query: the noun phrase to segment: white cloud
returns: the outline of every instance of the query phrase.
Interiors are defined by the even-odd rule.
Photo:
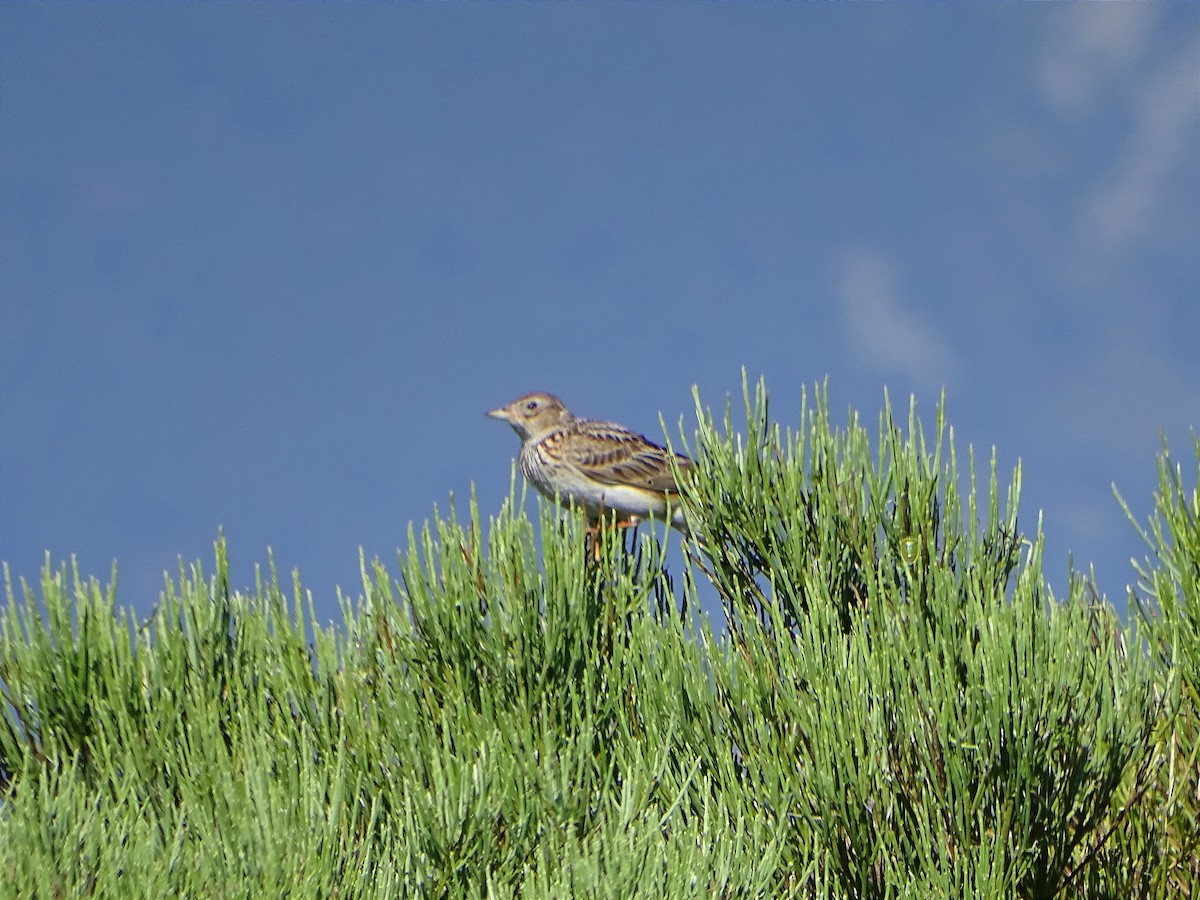
[[[1141,86],[1134,96],[1134,127],[1132,136],[1112,175],[1094,193],[1086,204],[1083,215],[1083,237],[1086,243],[1103,252],[1123,248],[1146,234],[1154,224],[1154,217],[1174,172],[1189,159],[1194,162],[1200,121],[1200,39],[1199,35],[1176,56],[1164,62]]]
[[[1149,3],[1107,3],[1063,6],[1032,76],[1046,105],[1075,122],[1096,153],[1107,154],[1111,161],[1105,174],[1076,200],[1074,267],[1088,278],[1110,269],[1110,263],[1125,251],[1173,226],[1162,218],[1164,202],[1180,169],[1200,152],[1200,32],[1181,35],[1181,41],[1167,41],[1160,32],[1166,27],[1160,9]]]
[[[1150,3],[1105,3],[1063,7],[1056,31],[1037,66],[1036,81],[1045,103],[1061,112],[1073,112],[1088,106],[1105,82],[1135,62],[1144,50],[1158,13]]]
[[[934,327],[903,305],[897,289],[898,274],[894,265],[880,253],[860,248],[849,252],[840,276],[838,291],[841,301],[843,320],[850,345],[864,360],[879,370],[902,372],[928,385],[943,384],[956,366],[955,356],[949,345]]]

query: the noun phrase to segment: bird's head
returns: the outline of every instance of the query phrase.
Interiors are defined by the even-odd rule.
[[[551,394],[538,392],[522,396],[505,406],[487,412],[486,416],[507,422],[516,431],[523,441],[535,440],[570,422],[573,418],[560,399]]]

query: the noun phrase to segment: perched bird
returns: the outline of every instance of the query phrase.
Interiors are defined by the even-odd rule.
[[[560,399],[548,393],[530,393],[485,414],[510,424],[522,440],[518,461],[523,476],[543,495],[567,505],[582,506],[593,528],[606,516],[616,514],[618,528],[652,517],[686,532],[688,527],[679,498],[681,492],[670,467],[671,452],[619,424],[578,418],[567,410]],[[676,468],[684,474],[691,468],[691,459],[674,453]]]

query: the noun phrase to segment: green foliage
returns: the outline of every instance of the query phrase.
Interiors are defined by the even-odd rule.
[[[390,897],[1167,897],[1195,890],[1198,508],[1167,465],[1144,578],[1147,625],[1127,633],[1078,575],[1059,600],[1042,575],[1041,535],[1018,530],[1019,469],[1002,492],[994,460],[981,498],[972,463],[962,472],[940,409],[929,443],[912,409],[902,430],[886,407],[874,442],[852,413],[845,428],[834,427],[823,390],[803,402],[794,432],[771,423],[763,386],[746,399],[746,425],[738,434],[727,411],[720,427],[700,403],[687,564],[672,578],[655,533],[603,533],[593,549],[576,518],[545,507],[532,523],[516,494],[495,519],[440,517],[410,537],[395,579],[380,562],[363,563],[362,596],[342,601],[344,625],[321,627],[297,579],[285,594],[273,570],[249,592],[231,590],[223,540],[210,578],[197,565],[168,582],[156,614],[140,626],[117,605],[113,589],[48,563],[39,592],[10,584],[0,624],[0,897],[239,896]],[[727,622],[717,631],[696,611],[699,579],[716,587]]]
[[[1136,608],[1149,636],[1149,648],[1159,661],[1157,689],[1169,707],[1155,734],[1155,782],[1146,799],[1150,812],[1136,834],[1156,886],[1171,896],[1200,896],[1200,438],[1192,436],[1197,475],[1190,492],[1186,488],[1181,465],[1174,463],[1165,447],[1159,462],[1159,483],[1154,512],[1148,527],[1140,530],[1153,557],[1136,566],[1139,577],[1138,591],[1130,591],[1130,606]]]
[[[1002,504],[993,459],[985,515],[977,510],[973,466],[964,507],[956,458],[939,413],[932,451],[912,409],[905,435],[885,410],[875,458],[866,431],[853,420],[844,432],[832,427],[822,395],[794,434],[768,425],[766,395],[760,385],[744,435],[735,434],[727,412],[723,436],[702,410],[696,504],[712,513],[701,520],[697,541],[711,559],[710,576],[723,592],[735,651],[711,658],[722,715],[751,783],[771,809],[787,812],[800,836],[815,835],[835,883],[854,896],[1055,896],[1078,887],[1089,865],[1111,837],[1109,810],[1122,779],[1145,764],[1155,709],[1150,668],[1139,655],[1126,656],[1122,637],[1085,598],[1084,583],[1073,578],[1066,602],[1054,602],[1041,573],[1041,534],[1026,538],[1017,531],[1018,469]]]

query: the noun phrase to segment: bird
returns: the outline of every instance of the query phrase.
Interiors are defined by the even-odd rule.
[[[558,396],[538,391],[521,396],[505,406],[486,412],[486,416],[508,423],[522,440],[517,462],[524,478],[541,494],[567,507],[580,507],[585,511],[591,533],[613,515],[616,527],[636,526],[644,518],[666,521],[686,535],[690,530],[680,497],[684,492],[674,473],[686,476],[693,468],[693,460],[681,454],[674,453],[622,425],[577,417],[570,413]]]

